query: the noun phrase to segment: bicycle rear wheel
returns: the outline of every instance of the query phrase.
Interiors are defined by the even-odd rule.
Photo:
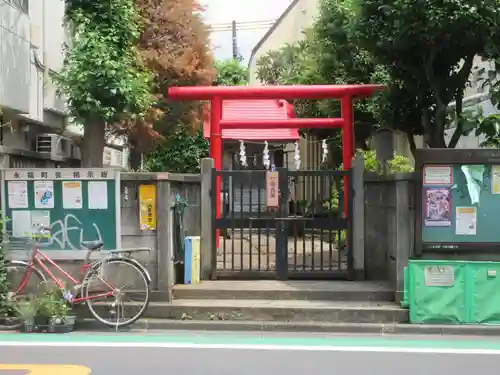
[[[82,296],[85,300],[90,312],[95,319],[101,323],[111,327],[117,328],[126,326],[135,322],[143,315],[149,304],[150,298],[150,283],[148,278],[143,269],[134,262],[126,258],[112,258],[104,260],[93,267],[85,277]],[[128,316],[126,311],[131,310],[136,312]],[[125,280],[125,284],[117,281],[119,279]]]
[[[10,261],[6,263],[7,278],[7,282],[9,286],[7,298],[8,310],[4,312],[0,318],[0,330],[11,330],[19,328],[24,322],[22,314],[22,304],[27,303],[30,296],[38,293],[40,284],[47,282],[43,273],[35,267],[30,267],[27,263],[18,261]]]

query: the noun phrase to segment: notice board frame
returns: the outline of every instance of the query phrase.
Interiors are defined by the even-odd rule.
[[[480,165],[500,165],[500,149],[417,149],[415,153],[415,211],[416,209],[414,228],[415,254],[418,256],[424,253],[453,253],[458,252],[463,253],[490,252],[500,252],[500,242],[445,242],[441,243],[431,242],[424,243],[422,237],[423,203],[423,191],[424,193],[423,176],[424,166],[429,165],[453,165],[457,164]]]
[[[3,215],[8,215],[12,210],[8,203],[7,185],[9,181],[26,181],[29,187],[28,192],[32,195],[34,181],[52,181],[56,191],[56,184],[73,181],[80,181],[86,186],[84,191],[88,193],[88,181],[101,181],[112,182],[111,187],[108,183],[108,203],[111,207],[107,209],[114,219],[112,236],[114,241],[111,247],[104,244],[103,252],[121,248],[121,185],[121,168],[110,168],[8,168],[1,171],[0,203]],[[10,244],[9,254],[10,258],[24,260],[28,259],[31,252],[31,246],[23,239],[15,239],[6,231],[12,224],[3,226],[3,237],[6,244]],[[76,249],[65,248],[61,249],[45,248],[41,245],[41,250],[49,252],[51,258],[55,260],[60,259],[69,259],[80,260],[85,258],[88,251],[75,242]],[[33,197],[30,197],[28,207],[20,210],[25,211],[43,210],[72,211],[60,207],[41,209],[33,208]],[[91,211],[87,207],[78,210]],[[97,238],[81,238],[85,240],[93,240]],[[99,216],[98,209],[94,214]],[[88,199],[84,198],[84,202],[88,203]],[[75,229],[74,226],[68,229]],[[113,199],[113,204],[109,203]]]

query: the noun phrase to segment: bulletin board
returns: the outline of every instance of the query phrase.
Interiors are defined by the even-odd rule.
[[[416,162],[417,185],[416,189],[416,253],[427,251],[459,251],[500,250],[500,150],[483,150],[427,149],[417,151]]]
[[[19,246],[24,242],[29,249],[28,240],[36,230],[37,225],[50,226],[53,234],[38,241],[41,250],[62,250],[71,251],[82,250],[81,241],[103,240],[103,250],[119,249],[121,236],[120,227],[120,172],[115,169],[74,169],[56,168],[54,169],[5,169],[2,174],[2,211],[9,220],[4,227],[5,237]]]

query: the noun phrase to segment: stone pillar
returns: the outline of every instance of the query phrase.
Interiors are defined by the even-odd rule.
[[[212,268],[216,252],[214,239],[215,232],[214,225],[214,212],[215,205],[213,201],[215,198],[212,191],[214,168],[214,160],[210,158],[204,158],[201,162],[201,276],[202,280],[207,280],[216,275],[212,275]]]
[[[391,262],[395,264],[391,267],[391,282],[395,289],[395,298],[396,302],[400,302],[403,298],[404,284],[404,269],[408,264],[408,259],[412,256],[414,237],[413,239],[414,214],[411,209],[410,204],[410,196],[413,192],[411,188],[411,182],[412,174],[403,174],[400,176],[396,176],[396,207],[395,234],[396,238],[394,250],[396,254],[389,254]]]
[[[158,180],[157,185],[157,238],[158,290],[166,293],[169,303],[173,294],[171,293],[175,280],[173,258],[174,251],[173,246],[172,209],[170,199],[171,191],[170,181],[166,180]]]
[[[354,276],[356,280],[365,279],[365,209],[364,186],[364,159],[362,154],[357,154],[354,159],[352,173],[354,196],[352,197],[353,201],[353,250],[353,260]]]

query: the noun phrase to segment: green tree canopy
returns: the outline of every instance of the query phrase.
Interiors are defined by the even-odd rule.
[[[423,134],[429,147],[455,147],[461,135],[467,134],[477,126],[480,134],[491,134],[500,139],[500,125],[497,115],[478,119],[463,110],[463,95],[469,81],[475,57],[480,56],[499,61],[499,0],[453,0],[444,2],[439,0],[319,0],[319,14],[313,27],[307,32],[303,41],[269,53],[259,59],[257,76],[263,83],[280,84],[315,84],[378,83],[387,85],[385,91],[368,99],[355,102],[355,126],[357,146],[362,148],[364,142],[376,127],[385,127],[399,130],[407,135],[411,148],[415,150],[414,135]],[[339,115],[339,104],[333,101],[295,101],[297,115],[301,117],[331,117]],[[488,75],[488,87],[492,88],[492,100],[495,105],[500,101],[500,83],[496,67]],[[450,142],[446,144],[443,132],[453,125],[457,126]],[[325,131],[319,131],[318,136],[326,136]],[[449,109],[453,102],[453,112]]]
[[[244,85],[248,84],[248,72],[247,68],[242,65],[238,60],[234,59],[229,59],[227,60],[220,60],[215,62],[216,77],[213,83],[212,82],[213,86],[233,86]]]
[[[199,172],[200,164],[200,160],[209,155],[209,142],[204,137],[203,131],[199,130],[194,133],[187,127],[182,124],[178,124],[173,132],[166,136],[164,141],[152,152],[148,156],[145,164],[145,168],[150,171],[168,171],[180,173],[195,173]],[[230,86],[247,84],[248,80],[248,71],[236,60],[224,60],[215,62],[216,76],[212,85]],[[203,124],[200,118],[198,128]]]
[[[411,93],[420,113],[419,117],[426,143],[431,147],[455,147],[460,137],[464,132],[463,96],[471,74],[475,57],[487,54],[492,44],[496,44],[500,21],[499,0],[452,0],[448,1],[436,0],[353,0],[358,16],[354,19],[353,28],[360,44],[370,53],[375,62],[384,66],[393,80],[399,82],[401,87]],[[452,101],[456,102],[454,119],[457,126],[449,144],[445,142],[444,132],[448,125],[448,107]]]
[[[82,166],[89,167],[102,167],[102,158],[106,131],[112,131],[114,126],[126,120],[143,117],[153,100],[150,91],[152,76],[144,67],[137,53],[135,46],[140,35],[140,22],[132,0],[66,0],[66,19],[71,32],[71,40],[68,46],[62,71],[53,77],[67,100],[70,114],[76,122],[81,123],[85,129],[81,146]]]

